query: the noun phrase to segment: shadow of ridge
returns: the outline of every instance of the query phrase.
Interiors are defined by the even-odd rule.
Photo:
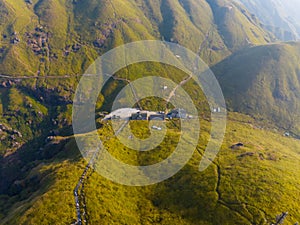
[[[52,118],[56,118],[61,114],[66,112],[65,106],[71,102],[62,98],[57,91],[47,90],[45,88],[39,87],[37,89],[33,89],[27,86],[22,86],[21,83],[16,83],[9,87],[5,88],[0,88],[0,91],[7,92],[12,88],[17,89],[25,97],[33,98],[36,102],[41,104],[48,109],[48,113],[44,116],[38,115],[30,109],[32,106],[26,106],[26,112],[7,111],[5,116],[1,119],[8,124],[13,124],[13,128],[18,130],[23,133],[29,132],[34,137],[30,141],[26,137],[21,141],[26,142],[14,152],[6,157],[0,156],[0,195],[7,194],[12,197],[21,191],[14,191],[10,192],[11,187],[16,180],[20,180],[25,178],[33,168],[40,164],[42,160],[49,160],[56,156],[60,152],[66,141],[51,144],[51,142],[44,142],[48,136],[56,136],[55,132],[66,135],[72,135],[72,130],[69,124],[63,124],[64,127],[61,128],[53,124]],[[27,119],[33,120],[33,124],[28,125]],[[40,118],[41,120],[35,120],[35,118]],[[56,108],[61,107],[61,110]],[[27,118],[29,114],[31,117]],[[13,117],[14,121],[11,122]],[[44,100],[40,100],[41,97]]]
[[[47,169],[41,172],[37,170],[37,173],[32,173],[32,171],[46,164],[59,164],[66,161],[66,160],[73,164],[81,160],[81,155],[79,151],[76,147],[74,139],[61,141],[57,143],[47,144],[42,151],[39,151],[34,148],[39,146],[40,136],[26,144],[11,155],[0,159],[0,214],[2,214],[2,219],[0,216],[0,224],[4,223],[5,224],[9,223],[5,217],[17,207],[14,206],[19,206],[26,202],[28,203],[49,191],[55,182],[56,179],[53,175],[56,169]],[[20,214],[25,213],[28,208],[22,207]],[[66,146],[66,145],[71,143],[72,147]]]

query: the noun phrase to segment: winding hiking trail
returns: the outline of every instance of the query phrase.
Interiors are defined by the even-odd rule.
[[[175,95],[177,89],[181,87],[185,84],[191,79],[192,79],[193,75],[188,75],[190,76],[186,78],[182,81],[171,91],[169,96],[166,101],[166,104],[167,106],[173,96]]]
[[[222,177],[222,172],[221,167],[217,162],[213,161],[210,160],[212,164],[213,165],[214,165],[216,171],[217,177],[215,188],[215,191],[217,195],[217,202],[226,208],[230,211],[234,212],[250,224],[255,224],[255,222],[251,220],[253,220],[253,218],[250,218],[243,213],[237,210],[234,206],[245,206],[245,207],[249,214],[251,214],[249,210],[248,209],[249,207],[254,208],[259,211],[260,211],[265,218],[267,215],[266,211],[255,206],[247,203],[242,202],[238,202],[234,203],[228,202],[223,198],[222,193],[220,189]],[[197,152],[203,157],[204,156],[202,152],[198,149],[197,148]],[[266,218],[263,219],[266,221]]]
[[[96,159],[99,154],[100,148],[98,148],[93,154],[84,171],[80,177],[78,182],[75,188],[73,193],[74,193],[76,212],[77,221],[75,224],[77,225],[88,224],[88,215],[86,207],[84,191],[84,187],[85,181],[88,177],[87,174],[90,169],[94,170],[93,167],[94,164]],[[124,128],[129,122],[130,121],[125,121],[115,133],[114,136],[117,136]]]
[[[96,157],[99,152],[100,149],[97,149],[97,150],[93,155],[91,159],[85,168],[85,169],[78,182],[74,190],[75,205],[76,207],[77,220],[76,225],[82,225],[83,223],[88,224],[86,208],[85,203],[83,204],[83,208],[81,208],[81,202],[79,196],[79,190],[81,190],[81,197],[83,202],[85,202],[83,191],[84,185],[84,181],[86,180],[88,171],[92,166]],[[138,100],[138,96],[134,88],[131,84],[131,81],[127,79],[123,78],[117,78],[117,77],[106,74],[108,76],[116,80],[128,82],[128,84],[129,84],[133,94],[140,109],[143,109],[140,105]],[[168,103],[173,96],[174,96],[177,89],[182,86],[189,81],[192,77],[192,75],[188,75],[190,76],[186,78],[177,85],[170,94],[168,99],[167,101]],[[116,131],[114,136],[117,136],[124,128],[129,122],[130,121],[125,121],[117,131]]]
[[[191,74],[183,80],[178,84],[177,85],[170,93],[166,101],[166,106],[168,105],[173,96],[175,96],[177,90],[184,85],[193,78],[193,74]],[[209,39],[210,32],[212,31],[212,28],[210,28],[205,35],[205,38],[201,43],[199,47],[198,51],[197,53],[199,57],[201,53],[205,47]],[[195,64],[198,66],[198,61],[196,60]],[[179,57],[180,59],[180,56]]]
[[[92,157],[86,167],[79,180],[74,190],[74,194],[76,209],[77,219],[77,223],[75,224],[82,225],[82,221],[85,221],[83,222],[87,223],[86,217],[85,216],[87,215],[86,211],[85,202],[83,205],[83,210],[82,208],[83,214],[83,215],[85,218],[86,219],[82,220],[81,210],[80,205],[81,204],[79,196],[79,190],[81,189],[80,193],[84,203],[85,201],[83,191],[84,186],[84,182],[87,177],[87,174],[90,168],[93,166],[94,162],[94,161],[100,150],[100,148],[97,148]]]

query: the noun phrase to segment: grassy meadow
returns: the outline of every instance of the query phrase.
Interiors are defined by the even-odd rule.
[[[235,113],[230,114],[225,138],[222,148],[217,157],[208,169],[202,173],[197,170],[208,139],[210,126],[208,121],[201,119],[201,133],[198,146],[191,160],[179,173],[164,182],[144,187],[130,187],[114,183],[104,178],[91,170],[84,184],[84,190],[89,223],[94,224],[240,224],[269,224],[279,214],[284,211],[290,212],[286,223],[291,224],[299,219],[299,205],[297,197],[299,193],[299,179],[297,179],[299,172],[299,140],[282,136],[281,132],[271,127],[263,129],[252,118]],[[1,210],[2,214],[1,224],[68,224],[76,220],[73,191],[86,164],[76,147],[74,139],[70,138],[54,159],[37,162],[36,166],[22,182],[30,181],[34,176],[41,176],[40,188],[32,193],[26,193],[27,189],[23,190],[20,195],[13,198],[6,196],[1,196],[0,201],[7,206]],[[166,158],[172,151],[172,146],[176,146],[180,134],[177,125],[167,121],[169,127],[166,142],[151,153],[141,153],[122,147],[116,138],[106,142],[106,137],[111,137],[112,132],[110,124],[105,124],[99,131],[99,135],[104,141],[106,147],[113,156],[132,165],[152,164]],[[136,121],[131,124],[132,132],[141,138],[149,136],[149,130],[147,124],[134,124],[142,122]],[[243,142],[245,146],[234,150],[229,147],[238,142]],[[22,195],[25,197],[22,201],[13,202]]]

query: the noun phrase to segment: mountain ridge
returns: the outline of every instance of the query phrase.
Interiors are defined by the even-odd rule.
[[[285,41],[294,41],[299,40],[300,36],[300,30],[299,17],[297,12],[300,7],[299,1],[295,0],[288,0],[284,1],[280,0],[267,0],[263,1],[255,0],[235,0],[238,2],[246,6],[249,11],[257,16],[261,20],[264,25],[264,27],[274,33],[278,39]],[[272,10],[269,9],[272,8]]]
[[[298,136],[300,121],[297,112],[298,112],[300,103],[300,88],[299,84],[300,78],[300,69],[298,64],[298,60],[300,56],[300,44],[297,42],[291,42],[289,43],[281,43],[255,47],[234,54],[212,68],[219,80],[230,107],[235,110],[257,116],[261,118],[268,119],[288,130],[295,132]],[[241,62],[247,62],[246,64]]]
[[[183,45],[196,53],[211,66],[221,85],[228,104],[228,122],[223,144],[217,157],[205,172],[199,172],[199,165],[211,136],[210,110],[205,97],[192,80],[188,80],[182,87],[191,96],[198,111],[201,124],[201,133],[193,157],[179,173],[161,183],[145,187],[129,187],[110,182],[91,169],[84,181],[84,190],[80,191],[80,207],[85,209],[85,217],[90,224],[193,224],[210,225],[255,224],[268,225],[283,211],[290,211],[286,222],[291,224],[300,219],[299,202],[299,149],[300,119],[297,115],[300,108],[300,43],[279,43],[272,33],[265,28],[262,22],[243,5],[230,0],[27,0],[0,0],[0,73],[9,75],[0,78],[0,224],[77,224],[74,190],[87,164],[78,150],[72,128],[72,107],[74,94],[81,75],[98,56],[121,44],[142,40],[163,40]],[[129,66],[117,72],[102,90],[95,108],[97,130],[105,148],[117,159],[131,165],[150,165],[164,160],[174,152],[180,136],[180,120],[166,120],[167,134],[161,145],[149,152],[138,152],[124,146],[114,134],[110,122],[104,123],[100,120],[111,108],[113,102],[119,91],[131,81],[155,73],[179,83],[186,78],[186,74],[173,67],[148,62]],[[152,128],[147,121],[130,121],[130,130],[141,139],[149,137]],[[142,108],[151,108],[156,111],[165,110],[165,104],[160,99],[146,98],[141,101]]]
[[[0,61],[2,65],[0,73],[16,75],[50,75],[81,74],[96,57],[107,50],[122,44],[138,40],[161,39],[178,43],[198,53],[209,64],[213,64],[223,59],[236,50],[255,44],[265,44],[273,39],[272,35],[263,29],[257,21],[251,20],[246,11],[239,6],[226,0],[219,1],[215,4],[210,1],[203,1],[200,5],[196,0],[164,1],[156,0],[152,2],[148,0],[126,1],[118,1],[99,0],[87,1],[83,0],[77,1],[66,0],[54,1],[35,0],[28,3],[22,0],[13,1],[9,0],[1,0],[0,4],[4,6],[6,18],[11,18],[2,23],[0,28],[2,35],[0,45]],[[222,12],[223,18],[219,18],[214,12]],[[12,19],[15,15],[16,20]]]

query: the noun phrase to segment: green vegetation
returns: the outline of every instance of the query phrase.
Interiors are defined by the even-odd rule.
[[[300,69],[299,64],[299,56],[300,44],[292,42],[283,44],[276,44],[254,47],[244,51],[238,52],[215,66],[213,69],[219,80],[223,90],[229,106],[231,110],[245,113],[253,115],[260,119],[267,119],[290,132],[299,135],[300,124],[299,115],[300,99],[299,73]]]
[[[299,194],[299,180],[297,175],[299,171],[299,141],[291,138],[284,138],[281,133],[275,132],[271,129],[260,129],[261,124],[257,124],[252,118],[235,113],[230,115],[227,132],[223,146],[217,158],[211,166],[204,172],[198,172],[198,166],[209,136],[209,122],[201,120],[202,131],[197,149],[192,159],[177,175],[159,184],[143,187],[128,187],[113,183],[103,178],[95,172],[90,172],[86,181],[84,190],[90,224],[192,224],[269,224],[275,216],[283,211],[289,211],[290,215],[286,222],[290,224],[299,219],[299,203],[296,198]],[[73,139],[70,139],[53,159],[37,161],[31,172],[17,183],[33,182],[32,177],[39,177],[39,188],[33,192],[27,192],[28,188],[24,188],[22,192],[8,201],[6,196],[2,196],[0,199],[6,207],[1,210],[2,216],[2,224],[68,224],[76,220],[73,190],[83,170],[86,163],[80,156]],[[169,134],[165,143],[151,153],[139,153],[120,146],[118,140],[105,141],[106,147],[114,156],[131,164],[138,165],[149,164],[163,160],[170,153],[172,146],[176,146],[178,132],[176,126],[168,122]],[[131,128],[141,134],[148,135],[148,127],[140,124],[145,122],[132,122]],[[98,131],[103,140],[112,133],[110,124],[106,124]],[[236,142],[243,142],[246,146],[234,150],[229,147]],[[23,201],[18,200],[23,195]]]
[[[42,147],[47,136],[60,133],[63,134],[70,134],[71,114],[72,105],[70,104],[69,97],[70,93],[66,94],[68,91],[63,85],[52,90],[51,92],[41,88],[33,90],[36,86],[37,80],[31,80],[31,82],[19,84],[10,83],[11,87],[0,88],[0,140],[0,158],[5,155],[9,155],[23,148],[29,153],[36,154],[35,151]],[[45,88],[53,87],[50,81]],[[59,91],[63,89],[65,91]]]
[[[139,40],[160,39],[175,42],[187,47],[201,55],[207,63],[213,64],[223,59],[234,51],[248,46],[250,42],[254,44],[265,44],[271,40],[271,35],[262,29],[259,23],[251,18],[245,10],[238,5],[224,1],[215,2],[205,1],[200,4],[194,0],[164,1],[157,0],[153,1],[146,0],[130,1],[106,1],[94,0],[89,1],[63,0],[57,1],[33,0],[31,5],[23,0],[6,1],[0,0],[1,12],[0,30],[2,35],[0,39],[0,60],[1,64],[0,73],[12,75],[51,75],[82,74],[96,57],[109,49],[122,44]]]
[[[230,112],[226,136],[219,155],[205,172],[198,172],[199,163],[209,139],[210,126],[210,110],[204,95],[195,82],[190,80],[183,85],[183,89],[191,96],[201,119],[201,133],[198,146],[191,160],[178,174],[161,183],[145,187],[128,187],[112,183],[90,169],[84,184],[84,191],[89,223],[94,224],[199,224],[203,225],[224,224],[253,224],[268,225],[281,212],[288,211],[287,225],[300,220],[299,201],[299,178],[300,94],[299,73],[300,43],[269,44],[275,40],[273,35],[264,29],[258,19],[252,15],[241,5],[227,0],[166,0],[0,0],[0,74],[18,77],[27,76],[31,79],[7,79],[0,76],[0,224],[69,224],[77,221],[73,191],[87,163],[78,151],[71,128],[72,100],[81,75],[98,56],[119,45],[140,40],[164,40],[180,44],[199,54],[207,64],[212,65],[226,96]],[[115,158],[133,165],[150,165],[164,160],[174,151],[180,136],[180,122],[175,120],[165,122],[168,129],[162,144],[150,152],[137,152],[126,147],[114,136],[110,123],[103,124],[99,119],[104,111],[110,112],[115,97],[129,82],[143,77],[155,75],[170,79],[179,85],[188,75],[173,67],[158,63],[146,62],[129,66],[117,72],[114,79],[110,79],[102,91],[96,105],[98,133],[106,148]],[[129,125],[134,135],[144,140],[152,133],[147,121],[131,121]],[[155,97],[140,100],[139,105],[148,110],[164,110],[167,102]],[[232,145],[239,142],[244,144],[242,148],[230,149]],[[291,137],[282,136],[287,131],[291,132]],[[170,102],[168,108],[174,107]]]

